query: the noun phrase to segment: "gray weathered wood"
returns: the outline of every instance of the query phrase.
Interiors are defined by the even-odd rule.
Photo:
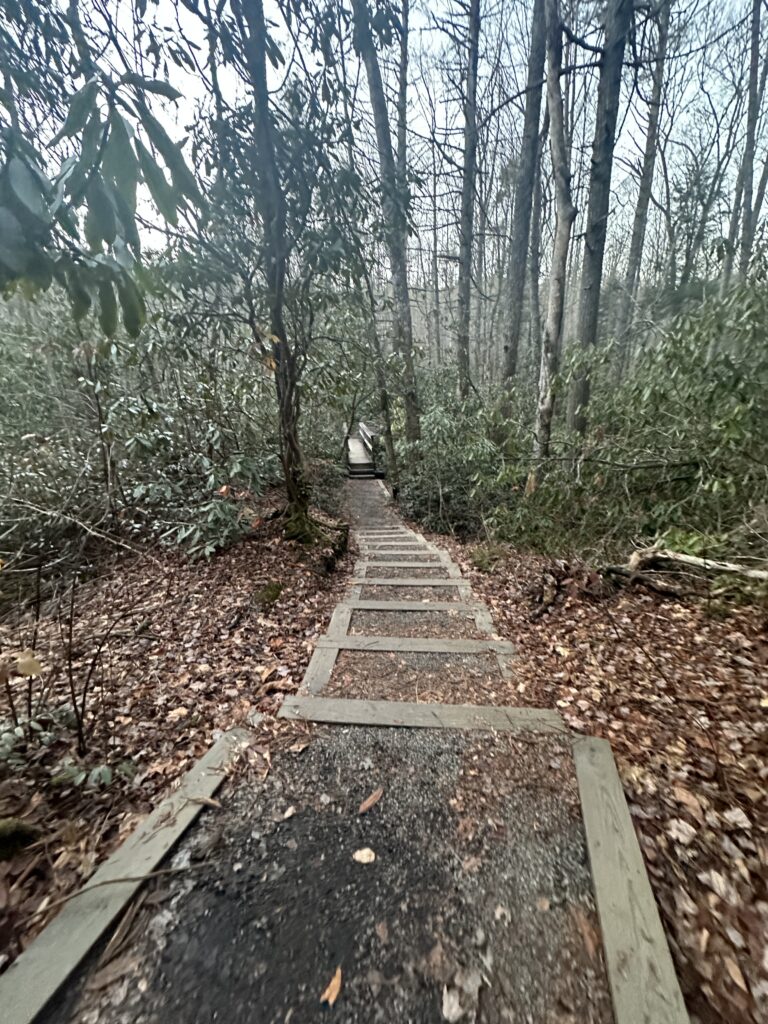
[[[329,649],[394,652],[459,653],[466,654],[490,652],[509,655],[514,654],[515,648],[509,641],[430,638],[378,637],[372,636],[348,636],[338,639],[325,636],[318,639],[318,649]]]
[[[407,601],[399,600],[395,601],[354,599],[350,598],[346,603],[354,610],[393,612],[427,612],[431,611],[446,612],[455,612],[461,614],[477,616],[478,610],[482,607],[474,603],[459,602],[421,601]]]
[[[301,688],[311,693],[317,693],[327,685],[331,677],[338,653],[338,647],[325,649],[316,647],[313,653],[301,684]]]
[[[574,742],[574,757],[596,899],[602,932],[604,953],[613,1001],[615,1024],[690,1024],[637,838],[609,743],[605,740],[583,737]]]
[[[327,631],[327,635],[333,637],[344,637],[348,633],[351,616],[351,609],[349,605],[345,603],[339,603],[334,610]]]
[[[179,788],[153,811],[139,827],[95,873],[79,893],[63,906],[57,915],[0,978],[0,1015],[6,1024],[30,1024],[143,885],[142,877],[154,870],[202,810],[201,799],[210,798],[222,782],[228,765],[252,735],[245,730],[233,730],[224,734],[184,777]],[[136,881],[117,881],[124,878],[140,879]]]
[[[380,568],[384,567],[393,568],[435,568],[444,569],[450,571],[450,567],[443,562],[438,560],[428,561],[404,560],[382,561],[372,560],[356,564],[355,571],[370,568]],[[450,578],[458,578],[454,576]]]
[[[278,717],[340,724],[436,728],[502,730],[507,731],[566,732],[566,726],[559,714],[547,709],[436,704],[288,696],[284,701]]]
[[[352,585],[369,586],[403,586],[410,587],[429,586],[433,587],[450,586],[456,587],[465,592],[469,593],[471,589],[469,582],[462,578],[427,578],[409,577],[391,578],[371,577],[367,578],[357,575],[360,568],[359,563],[355,568],[356,577],[352,581]]]
[[[404,551],[408,553],[423,551],[437,552],[434,546],[421,541],[407,541],[399,540],[395,542],[375,543],[364,541],[360,541],[361,547],[370,552],[378,552],[391,553],[399,551]]]

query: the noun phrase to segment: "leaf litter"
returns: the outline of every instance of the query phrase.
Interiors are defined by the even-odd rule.
[[[448,548],[479,599],[486,601],[500,635],[516,642],[515,677],[498,697],[500,703],[559,708],[572,729],[610,740],[689,1010],[701,1024],[768,1021],[768,762],[768,724],[765,713],[766,657],[768,650],[768,615],[758,605],[733,605],[726,610],[705,600],[670,598],[638,589],[617,589],[583,565],[557,562],[507,549],[489,572],[481,572],[472,564],[472,547],[432,536]]]
[[[25,737],[18,762],[0,762],[0,819],[19,820],[34,838],[0,863],[0,971],[6,968],[44,926],[67,895],[84,885],[95,869],[132,831],[224,730],[247,723],[252,713],[275,715],[285,694],[296,690],[315,645],[343,591],[352,563],[345,558],[329,576],[324,549],[308,550],[281,537],[279,520],[265,517],[248,539],[207,561],[187,561],[180,553],[151,551],[123,556],[101,567],[100,575],[78,588],[73,625],[72,670],[78,693],[91,670],[90,695],[86,704],[87,754],[79,757],[72,728],[51,725],[51,740],[46,745]],[[0,624],[0,668],[15,648],[8,682],[0,687],[0,719],[10,718],[9,692],[17,709],[26,708],[28,680],[36,675],[34,697],[45,691],[45,714],[61,717],[69,704],[67,635],[58,610],[44,608],[32,651],[33,622]],[[249,767],[263,778],[270,770],[272,748],[282,735],[282,724],[267,716],[256,744],[245,753]],[[303,749],[309,741],[294,730],[289,733],[293,751]]]

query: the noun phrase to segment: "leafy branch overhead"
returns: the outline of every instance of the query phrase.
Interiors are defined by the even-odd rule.
[[[98,308],[101,328],[108,337],[116,333],[119,308],[126,331],[135,337],[146,320],[139,226],[144,185],[156,210],[169,225],[178,226],[180,213],[203,215],[204,199],[180,143],[175,143],[149,107],[156,96],[173,103],[182,95],[167,82],[129,70],[117,75],[108,60],[98,60],[107,41],[98,31],[85,32],[76,1],[63,13],[29,1],[2,0],[0,7],[5,23],[1,32],[3,81],[0,102],[7,115],[0,128],[0,285],[6,293],[20,288],[28,297],[49,288],[54,281],[66,290],[76,319],[81,319],[93,307]],[[36,55],[30,69],[29,53]]]

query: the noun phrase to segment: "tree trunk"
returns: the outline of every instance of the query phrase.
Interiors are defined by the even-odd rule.
[[[544,0],[534,0],[531,25],[531,43],[528,61],[523,135],[520,158],[516,180],[513,220],[509,259],[509,279],[507,287],[507,322],[504,341],[504,377],[509,380],[517,373],[525,276],[524,269],[527,262],[539,140],[539,126],[546,51],[546,34]]]
[[[649,206],[651,198],[658,144],[658,133],[669,30],[671,0],[664,0],[659,11],[658,41],[648,113],[648,123],[639,188],[624,284],[624,293],[621,304],[616,334],[619,350],[618,369],[621,378],[626,359],[626,335],[631,327],[638,287],[645,240]]]
[[[460,223],[458,283],[457,359],[460,397],[464,400],[468,398],[471,385],[469,344],[472,271],[472,259],[474,236],[474,199],[477,164],[477,117],[476,102],[480,20],[480,0],[470,0],[469,13],[467,73],[466,92],[464,107],[464,142]]]
[[[547,314],[542,339],[538,403],[533,448],[533,463],[526,488],[526,495],[533,493],[541,480],[544,464],[549,454],[551,431],[555,402],[555,381],[559,367],[569,247],[572,226],[577,215],[571,196],[571,173],[565,136],[563,102],[560,81],[562,65],[562,41],[561,18],[558,0],[546,0],[547,62],[547,107],[549,118],[549,133],[556,202],[556,221],[551,264]]]
[[[438,253],[437,186],[437,166],[434,139],[432,145],[432,250],[431,254],[432,266],[433,306],[432,313],[434,320],[434,333],[436,349],[436,364],[438,368],[442,363],[440,296]]]
[[[610,202],[610,190],[616,127],[620,96],[623,56],[633,10],[632,0],[609,0],[606,16],[605,39],[600,64],[595,132],[592,153],[588,206],[577,327],[577,341],[584,351],[584,364],[575,377],[570,398],[569,418],[570,426],[583,436],[587,428],[587,414],[590,397],[590,355],[597,342],[601,282]]]
[[[760,56],[760,20],[762,0],[753,0],[751,22],[751,46],[748,95],[747,131],[743,164],[743,191],[742,196],[743,214],[739,269],[742,277],[746,275],[751,255],[755,226],[753,214],[753,181],[757,123],[759,111],[758,92],[758,80]]]
[[[371,31],[367,0],[352,0],[355,44],[365,66],[376,134],[382,192],[382,211],[394,293],[394,347],[402,362],[402,374],[406,438],[410,441],[418,440],[420,433],[419,414],[413,357],[413,333],[407,265],[407,194],[402,194],[393,151],[390,126],[380,67]]]
[[[256,200],[263,224],[265,268],[267,283],[271,335],[281,440],[281,459],[287,493],[289,521],[296,521],[299,534],[309,506],[309,494],[298,430],[300,411],[296,354],[288,343],[284,321],[284,300],[287,260],[286,223],[286,209],[277,160],[266,75],[267,37],[262,0],[250,0],[241,6],[240,0],[231,0],[233,11],[238,22],[244,17],[247,30],[244,40],[253,94],[254,126],[255,143],[260,154],[259,173],[260,180],[256,192]]]
[[[542,332],[540,294],[541,232],[543,189],[541,177],[541,160],[549,129],[549,113],[545,110],[543,127],[538,139],[536,163],[534,171],[535,179],[530,236],[529,271],[531,340],[532,357],[532,367],[540,366],[541,356],[541,336]]]

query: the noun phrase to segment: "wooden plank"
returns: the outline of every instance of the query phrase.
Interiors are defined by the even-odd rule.
[[[349,636],[339,639],[331,638],[326,636],[318,638],[318,649],[330,649],[390,652],[460,653],[467,654],[488,652],[509,655],[514,654],[515,648],[509,641],[448,639],[440,638],[419,638],[356,636]]]
[[[366,560],[365,567],[376,568],[388,567],[403,568],[413,567],[426,568],[437,568],[449,570],[450,567],[440,560],[426,561],[406,560],[378,561],[374,560]]]
[[[566,732],[567,728],[560,715],[551,710],[522,707],[423,704],[402,702],[287,696],[282,705],[279,717],[289,719],[299,719],[337,724],[429,728],[474,729],[537,732]]]
[[[121,879],[139,879],[154,870],[202,810],[201,799],[210,798],[224,779],[227,766],[246,744],[251,734],[239,728],[225,733],[183,778],[180,787],[160,804],[106,862],[95,873],[77,895],[65,903],[57,915],[0,978],[0,1004],[3,1020],[11,1024],[31,1024],[44,1007],[140,889],[144,881],[117,881]]]
[[[327,634],[329,636],[342,638],[347,635],[349,628],[351,616],[351,609],[349,605],[345,603],[339,603],[334,610],[328,627]]]
[[[351,582],[352,585],[371,586],[405,586],[409,587],[430,586],[434,587],[447,586],[455,586],[469,593],[471,589],[469,582],[462,578],[425,578],[411,577],[389,578],[373,577],[369,578],[356,576]],[[354,570],[358,573],[358,565]]]
[[[311,693],[316,693],[323,689],[330,680],[338,654],[338,647],[325,649],[316,647],[313,653],[303,679],[301,688]]]
[[[354,599],[350,598],[346,603],[354,610],[393,612],[422,612],[427,611],[454,612],[473,615],[477,621],[478,610],[485,607],[474,603],[429,601],[409,601],[363,600],[358,598]]]
[[[396,541],[377,542],[372,542],[360,539],[360,545],[371,551],[379,551],[390,552],[396,550],[414,551],[425,550],[436,552],[437,550],[434,546],[421,541],[412,541],[400,539]]]
[[[574,743],[574,757],[596,899],[602,931],[604,952],[613,1001],[615,1024],[690,1024],[637,838],[609,742],[585,736]]]

